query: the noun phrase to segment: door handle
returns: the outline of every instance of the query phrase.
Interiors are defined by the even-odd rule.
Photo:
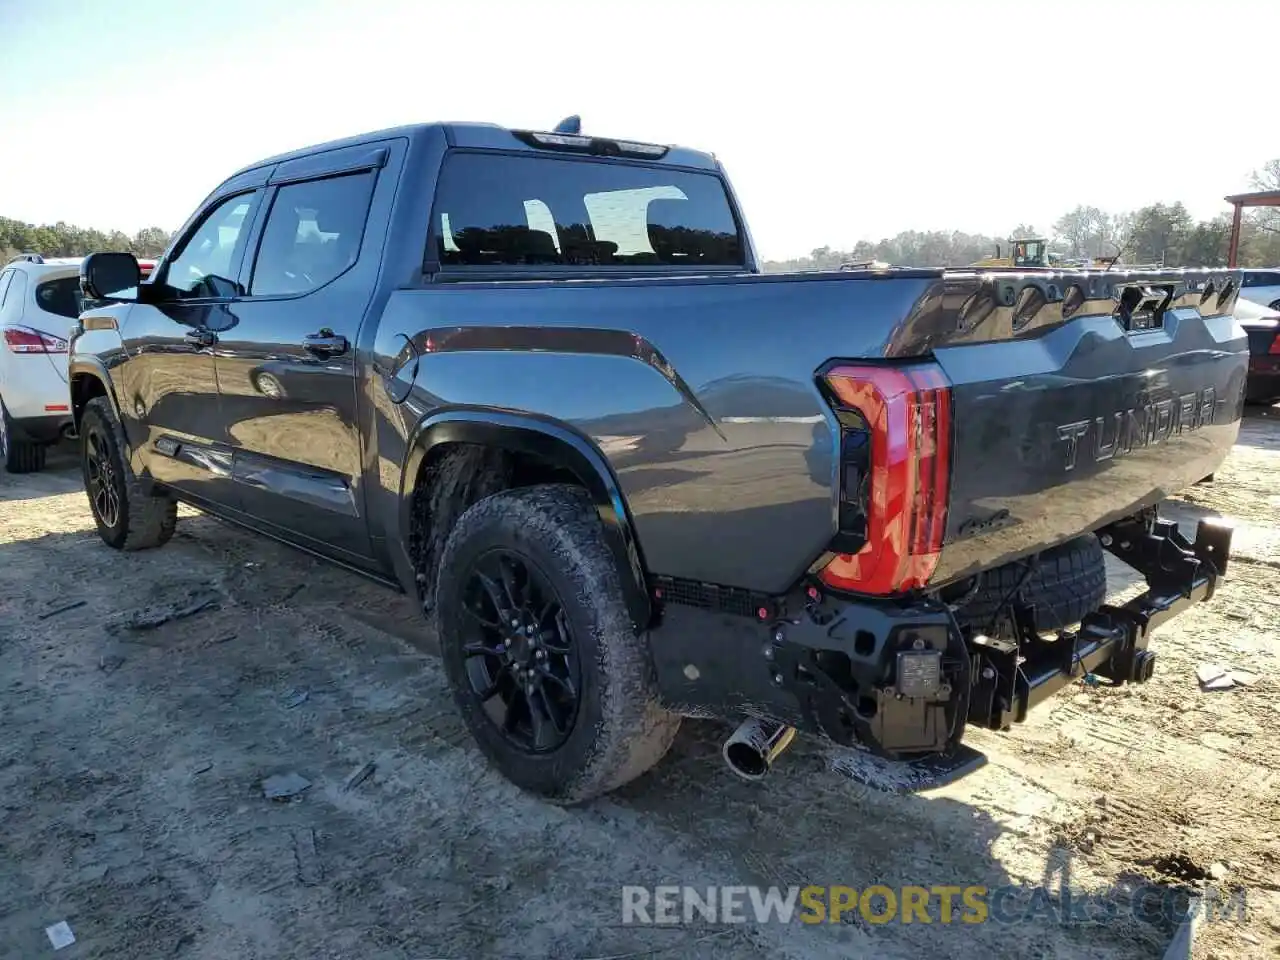
[[[332,330],[326,328],[317,333],[308,335],[304,338],[303,345],[308,351],[320,356],[329,357],[337,356],[345,353],[348,348],[348,340],[343,336],[334,334]]]
[[[184,335],[184,340],[187,344],[199,347],[206,347],[214,345],[217,341],[217,336],[212,331],[201,329],[188,332]]]

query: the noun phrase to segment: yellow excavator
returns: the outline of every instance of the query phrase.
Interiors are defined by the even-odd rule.
[[[1000,267],[1043,268],[1051,265],[1047,238],[1015,238],[1009,240],[1010,256],[1002,256],[1001,246],[997,243],[995,255],[976,262],[973,266],[984,267]]]
[[[1094,269],[1105,269],[1117,262],[1118,256],[1101,256],[1076,260],[1064,260],[1060,256],[1049,251],[1047,238],[1011,238],[1009,242],[1010,256],[1002,256],[1001,246],[997,243],[995,255],[978,261],[972,266],[981,267],[1047,268],[1066,267]]]

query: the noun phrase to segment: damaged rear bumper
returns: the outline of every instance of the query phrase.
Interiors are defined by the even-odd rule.
[[[1026,719],[1029,710],[1071,682],[1093,673],[1117,684],[1147,682],[1154,672],[1156,653],[1148,648],[1153,631],[1194,604],[1211,599],[1230,557],[1231,528],[1201,520],[1194,544],[1186,540],[1172,521],[1154,520],[1150,526],[1131,519],[1099,531],[1104,547],[1145,576],[1148,590],[1120,605],[1107,605],[1086,617],[1076,630],[1062,632],[1050,642],[1035,631],[1034,610],[1013,606],[1007,634],[999,638],[976,636],[970,638],[975,677],[968,713],[968,722],[999,730]]]
[[[746,714],[765,718],[893,759],[910,760],[957,755],[967,725],[1000,730],[1025,719],[1034,706],[1070,683],[1093,674],[1117,684],[1150,680],[1156,659],[1149,646],[1153,630],[1193,605],[1211,598],[1230,557],[1231,528],[1201,521],[1194,544],[1184,539],[1173,522],[1159,520],[1152,510],[1096,531],[1105,547],[1143,575],[1148,587],[1141,595],[1087,615],[1076,629],[1048,637],[1038,631],[1034,608],[1012,602],[991,636],[963,630],[952,606],[931,597],[888,604],[825,593],[816,585],[803,585],[787,596],[756,604],[756,621],[718,611],[667,603],[662,625],[651,637],[660,690],[669,705],[688,714],[734,717]]]

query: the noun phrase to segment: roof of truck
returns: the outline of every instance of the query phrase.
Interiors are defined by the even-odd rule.
[[[434,135],[442,131],[452,147],[541,152],[536,148],[517,138],[515,130],[494,124],[449,122],[451,123],[420,123],[389,128],[304,147],[257,161],[238,170],[234,176],[259,168],[342,148],[356,146],[365,143],[398,138],[414,140]],[[681,166],[714,170],[718,166],[714,155],[689,148],[670,146],[666,154],[654,162],[675,164]],[[604,137],[600,139],[627,140],[623,138]]]

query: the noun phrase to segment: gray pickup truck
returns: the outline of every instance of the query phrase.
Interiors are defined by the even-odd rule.
[[[197,209],[145,283],[131,255],[101,252],[84,260],[81,277],[87,304],[71,344],[70,375],[87,492],[101,538],[122,551],[160,546],[173,534],[178,500],[331,560],[414,595],[435,627],[457,706],[482,750],[512,782],[561,803],[581,801],[630,781],[662,759],[684,716],[716,716],[743,724],[725,744],[725,758],[743,777],[761,777],[799,730],[943,774],[970,769],[974,752],[960,743],[967,725],[1004,729],[1056,689],[1089,673],[1120,685],[1151,677],[1150,630],[1213,592],[1230,554],[1229,532],[1203,525],[1192,542],[1155,512],[1162,498],[1214,472],[1238,436],[1248,344],[1232,313],[1241,278],[1231,270],[1079,271],[865,267],[826,273],[762,275],[740,208],[716,158],[693,150],[568,133],[432,123],[374,133],[266,159],[227,178]],[[1121,605],[1107,605],[1104,547],[1144,575],[1149,589]]]

